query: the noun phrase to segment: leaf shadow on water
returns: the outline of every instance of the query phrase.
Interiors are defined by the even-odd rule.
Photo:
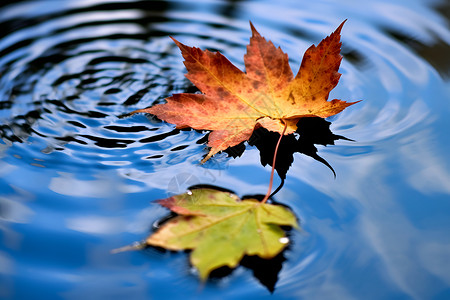
[[[253,275],[263,286],[267,288],[270,293],[274,293],[280,270],[281,271],[283,264],[286,260],[285,253],[290,250],[291,243],[288,243],[286,247],[279,253],[271,259],[265,259],[258,256],[252,256],[244,255],[238,266],[240,266],[252,271]],[[220,284],[222,280],[230,276],[237,269],[224,266],[214,270],[209,274],[208,283],[213,284]],[[178,216],[176,213],[171,212],[155,222],[152,229],[152,234],[172,219]],[[234,192],[228,189],[216,186],[205,184],[190,186],[187,190],[202,189],[212,189],[224,192],[235,194]],[[164,253],[169,252],[180,252],[178,251],[172,251],[159,247],[147,245],[140,245],[148,250],[152,249],[158,252]],[[254,199],[261,201],[264,197],[264,195],[246,195],[240,198],[241,200]],[[291,241],[290,237],[291,227],[287,226],[281,226],[286,235],[286,238]],[[282,203],[279,203],[271,199],[270,204],[282,206],[291,210],[290,207]],[[185,253],[190,253],[192,250],[184,250]]]
[[[290,134],[283,137],[280,143],[276,160],[275,169],[282,180],[285,180],[288,171],[294,160],[294,153],[298,152],[311,157],[327,166],[333,173],[336,178],[336,173],[330,164],[324,159],[317,154],[318,150],[315,145],[334,145],[336,140],[341,140],[354,141],[346,137],[334,134],[330,129],[331,122],[319,117],[304,117],[299,120],[297,124],[298,129],[295,134]],[[249,140],[248,144],[257,148],[260,152],[260,161],[263,166],[267,165],[272,166],[274,151],[280,136],[278,132],[273,132],[261,127],[255,130]],[[225,150],[228,155],[235,158],[242,155],[245,150],[245,145],[243,143]]]
[[[239,265],[251,271],[253,275],[272,295],[275,291],[278,280],[279,272],[281,271],[283,264],[287,259],[284,254],[291,249],[289,244],[284,250],[274,257],[270,259],[266,259],[255,256],[244,256]],[[209,276],[207,283],[215,285],[220,285],[223,280],[232,275],[232,274],[236,269],[224,266],[212,271]],[[149,251],[148,254],[154,257],[155,253],[161,253],[158,255],[162,255],[166,253],[175,253],[178,251],[172,251],[161,247],[149,246],[148,245],[143,248],[144,251]],[[170,214],[163,218],[167,221],[176,216],[176,214]],[[190,253],[192,250],[184,250],[185,253]],[[286,235],[289,239],[289,231],[286,231]]]
[[[252,271],[254,277],[264,286],[271,292],[269,293],[274,293],[280,270],[281,271],[284,261],[286,261],[285,252],[289,250],[289,246],[280,253],[271,259],[267,259],[261,258],[257,256],[246,256],[241,260],[240,265]],[[219,281],[224,278],[231,275],[233,272],[235,270],[225,266],[215,270],[211,272],[210,279],[212,282]]]

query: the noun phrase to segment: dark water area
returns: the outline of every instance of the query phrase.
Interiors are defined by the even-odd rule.
[[[403,1],[129,1],[76,0],[70,1],[1,1],[0,11],[0,299],[418,299],[450,299],[450,92],[450,38],[448,1],[431,0]],[[192,185],[206,184],[232,190],[239,196],[265,194],[268,186],[271,166],[260,162],[260,145],[248,143],[241,157],[231,158],[225,153],[218,154],[201,166],[199,162],[205,154],[204,132],[177,129],[172,125],[143,114],[123,118],[124,114],[159,103],[174,93],[196,91],[187,79],[179,50],[168,36],[203,49],[219,50],[237,66],[244,70],[243,58],[250,35],[249,19],[261,34],[288,53],[295,74],[298,70],[304,51],[332,32],[345,19],[340,82],[329,97],[350,101],[364,100],[328,120],[333,134],[355,140],[333,139],[334,145],[316,143],[317,153],[336,171],[336,179],[326,165],[300,151],[295,152],[282,189],[274,196],[274,200],[291,208],[299,219],[302,229],[290,231],[290,246],[273,266],[248,258],[239,268],[201,284],[185,253],[166,252],[151,248],[145,250],[111,254],[111,250],[143,240],[169,212],[151,201],[184,192]],[[274,282],[274,290],[271,294],[258,276]]]

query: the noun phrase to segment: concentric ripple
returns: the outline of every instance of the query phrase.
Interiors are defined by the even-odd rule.
[[[177,51],[168,36],[175,33],[162,30],[167,24],[166,11],[168,4],[161,2],[143,2],[132,5],[125,3],[112,3],[61,11],[22,19],[3,20],[2,26],[7,32],[0,45],[2,77],[0,82],[1,102],[1,135],[6,146],[24,142],[28,147],[16,147],[20,157],[33,157],[43,159],[42,166],[52,165],[52,153],[58,151],[68,155],[78,168],[100,168],[99,164],[119,168],[124,165],[132,164],[140,159],[159,160],[174,151],[189,152],[200,135],[186,133],[174,138],[179,133],[170,126],[156,122],[150,122],[144,117],[134,117],[132,121],[120,119],[119,116],[138,108],[145,107],[164,99],[173,93],[186,90],[189,86],[183,76],[183,67]],[[152,162],[146,167],[152,171]]]

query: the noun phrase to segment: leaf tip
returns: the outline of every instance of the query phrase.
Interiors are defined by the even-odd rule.
[[[173,36],[169,36],[175,43],[179,43],[178,40],[176,40]]]
[[[251,21],[249,21],[249,22],[251,29],[253,37],[258,36],[260,35],[258,31],[256,29]]]
[[[180,215],[189,215],[191,212],[187,209],[183,207],[177,205],[177,203],[175,197],[172,196],[172,197],[167,198],[158,200],[155,202],[162,206],[167,208],[172,211]]]
[[[149,112],[150,108],[150,107],[147,108],[135,110],[127,114],[126,116],[131,116],[138,113],[151,113]]]
[[[167,198],[156,200],[155,202],[167,208],[171,209],[171,207],[175,206],[175,198],[172,196]]]
[[[155,202],[166,208],[179,215],[190,216],[206,216],[202,213],[194,210],[192,210],[187,207],[183,206],[185,204],[189,202],[190,201],[187,197],[191,196],[193,194],[186,193],[185,194],[174,196],[168,198],[157,200]],[[174,198],[177,197],[178,199]]]
[[[172,36],[170,36],[170,37],[178,47],[179,48],[181,49],[179,50],[183,50],[184,47],[187,47],[182,43],[180,42]]]
[[[211,155],[208,154],[208,155],[203,158],[200,163],[200,164],[204,165],[202,164],[206,163],[207,159],[208,161],[211,156]]]
[[[335,31],[336,34],[340,34],[341,30],[343,26],[346,22],[348,19],[345,19],[338,27]]]
[[[205,283],[207,280],[211,272],[211,270],[201,270],[201,269],[197,267],[197,272],[198,270],[199,277],[202,283]]]
[[[359,101],[350,102],[346,102],[347,107],[358,103],[364,100],[357,100]]]
[[[213,156],[220,151],[214,148],[211,148],[211,149],[205,157],[201,160],[201,164],[203,164],[207,161]]]
[[[114,249],[110,251],[112,253],[110,254],[115,254],[123,252],[133,251],[140,250],[144,249],[146,247],[146,243],[144,242],[136,242],[131,245],[129,245]]]

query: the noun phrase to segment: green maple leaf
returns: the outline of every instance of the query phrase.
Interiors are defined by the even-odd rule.
[[[236,195],[211,189],[196,189],[191,192],[171,197],[166,199],[158,200],[158,203],[170,209],[179,215],[166,223],[145,241],[148,245],[161,247],[171,250],[193,249],[189,260],[198,270],[202,280],[206,279],[212,270],[223,266],[236,267],[244,255],[256,255],[267,259],[272,258],[284,249],[288,241],[283,230],[280,226],[298,227],[295,215],[284,206],[262,203],[254,199],[240,200]]]

